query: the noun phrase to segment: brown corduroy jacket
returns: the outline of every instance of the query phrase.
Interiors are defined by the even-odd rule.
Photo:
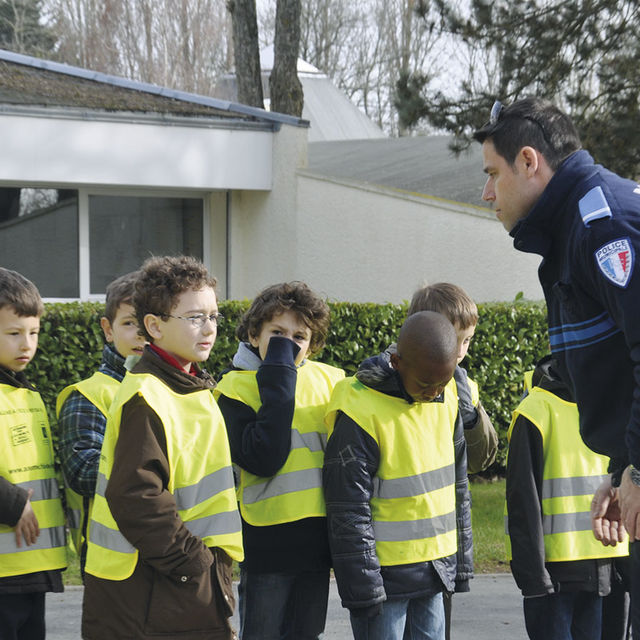
[[[122,412],[120,433],[114,456],[114,464],[106,492],[108,504],[121,532],[139,551],[138,563],[131,577],[121,581],[105,580],[86,574],[82,619],[82,637],[90,640],[137,639],[157,638],[189,640],[232,640],[236,636],[229,623],[234,607],[231,574],[231,560],[222,549],[208,549],[200,538],[190,533],[178,515],[175,500],[167,488],[171,472],[168,458],[165,432],[159,416],[137,395],[125,405]],[[147,348],[133,372],[154,374],[174,392],[185,394],[215,386],[213,380],[206,372],[193,376],[174,368]]]

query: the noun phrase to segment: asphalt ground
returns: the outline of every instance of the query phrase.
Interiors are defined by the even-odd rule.
[[[452,640],[523,640],[527,638],[524,627],[521,596],[510,574],[487,574],[476,576],[471,583],[471,589],[469,593],[455,595],[453,599],[452,620]],[[80,638],[80,624],[83,587],[67,587],[63,594],[46,594],[46,606],[47,640],[75,640]],[[341,640],[348,640],[352,638],[347,610],[342,609],[334,580],[331,584],[328,615],[324,639]],[[233,621],[237,629],[237,613]]]

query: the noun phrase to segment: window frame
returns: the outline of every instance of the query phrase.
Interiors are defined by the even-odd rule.
[[[96,196],[164,198],[182,198],[201,199],[203,215],[202,220],[202,259],[205,265],[210,264],[211,250],[211,222],[210,199],[207,192],[202,191],[139,189],[134,188],[122,189],[96,188],[78,187],[78,253],[79,275],[79,291],[80,297],[75,299],[69,298],[60,299],[44,298],[45,302],[89,301],[105,302],[105,293],[91,293],[90,288],[91,277],[90,268],[90,255],[89,202],[90,196]]]

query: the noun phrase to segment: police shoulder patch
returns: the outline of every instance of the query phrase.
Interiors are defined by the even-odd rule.
[[[597,186],[588,191],[579,201],[578,206],[584,225],[588,227],[592,221],[603,218],[610,218],[612,215],[611,210],[601,187]]]
[[[602,246],[595,252],[594,256],[600,270],[606,278],[614,284],[622,288],[626,288],[633,271],[635,258],[633,247],[629,238],[621,238],[610,242]]]

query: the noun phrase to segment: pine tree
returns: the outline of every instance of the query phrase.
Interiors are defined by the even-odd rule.
[[[41,24],[41,18],[42,4],[41,0],[0,0],[0,48],[9,50],[14,52],[37,56],[43,56],[52,53],[55,43],[55,38],[49,28]]]
[[[637,62],[640,58],[640,4],[635,0],[528,0],[521,2],[506,0],[471,0],[470,14],[464,17],[445,0],[434,0],[438,4],[444,23],[451,34],[453,46],[466,47],[471,61],[466,78],[459,87],[436,90],[430,89],[427,79],[418,73],[402,75],[398,82],[396,103],[402,121],[409,127],[424,118],[435,127],[457,135],[457,149],[469,144],[471,133],[487,121],[490,108],[497,98],[507,105],[518,98],[534,95],[552,100],[571,115],[581,135],[583,144],[599,162],[621,174],[630,177],[640,177],[640,75]]]

